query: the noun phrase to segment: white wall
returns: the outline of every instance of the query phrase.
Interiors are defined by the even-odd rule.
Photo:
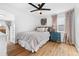
[[[78,49],[79,51],[79,4],[76,4],[75,9],[75,30],[76,42],[76,46]]]
[[[1,10],[4,10],[15,15],[15,26],[17,27],[15,29],[16,29],[16,34],[17,32],[22,32],[22,31],[30,31],[33,30],[37,26],[40,24],[40,20],[38,16],[34,15],[33,14],[27,11],[27,8],[26,9],[24,9],[24,11],[23,11],[23,6],[20,5],[19,7],[18,7],[18,4],[7,4],[6,2],[5,4],[0,4],[0,8]],[[19,8],[19,7],[22,7],[22,8]],[[22,5],[24,5],[22,4]],[[28,6],[27,7],[28,7]],[[17,7],[18,7],[18,8]],[[26,10],[26,11],[25,11]]]
[[[47,26],[52,26],[52,16],[47,16]]]
[[[0,19],[8,21],[13,21],[14,19],[14,15],[10,13],[5,11],[6,10],[1,10],[0,8]]]

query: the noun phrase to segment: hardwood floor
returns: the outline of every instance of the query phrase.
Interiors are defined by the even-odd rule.
[[[48,42],[40,48],[36,53],[33,53],[23,48],[18,44],[14,44],[16,45],[12,44],[12,43],[8,45],[8,50],[7,48],[8,52],[7,50],[8,56],[78,56],[79,55],[75,47],[74,46],[62,43],[50,42]]]

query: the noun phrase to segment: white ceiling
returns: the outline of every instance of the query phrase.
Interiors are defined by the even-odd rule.
[[[48,15],[58,13],[60,13],[68,10],[74,8],[75,4],[73,3],[47,3],[42,7],[46,8],[50,8],[52,10],[50,11],[43,11],[42,10],[43,14]],[[31,13],[30,11],[35,9],[35,8],[27,3],[8,3],[10,4],[6,3],[5,5],[7,5],[19,10],[20,11],[26,12],[30,12]],[[39,12],[32,12],[32,14],[39,14]],[[37,3],[35,3],[33,4],[37,5]]]

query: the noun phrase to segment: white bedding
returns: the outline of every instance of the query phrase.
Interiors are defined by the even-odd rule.
[[[28,49],[30,51],[34,52],[35,50],[35,52],[44,44],[49,40],[49,36],[50,36],[49,32],[22,32],[17,34],[18,43],[23,47],[26,49]]]

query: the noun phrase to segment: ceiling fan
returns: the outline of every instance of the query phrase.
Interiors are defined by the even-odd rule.
[[[36,8],[36,9],[29,12],[41,11],[40,10],[50,11],[52,9],[44,8],[42,7],[46,4],[44,3],[38,4],[38,6],[35,5],[31,3],[27,3]],[[41,15],[41,12],[40,13]]]

